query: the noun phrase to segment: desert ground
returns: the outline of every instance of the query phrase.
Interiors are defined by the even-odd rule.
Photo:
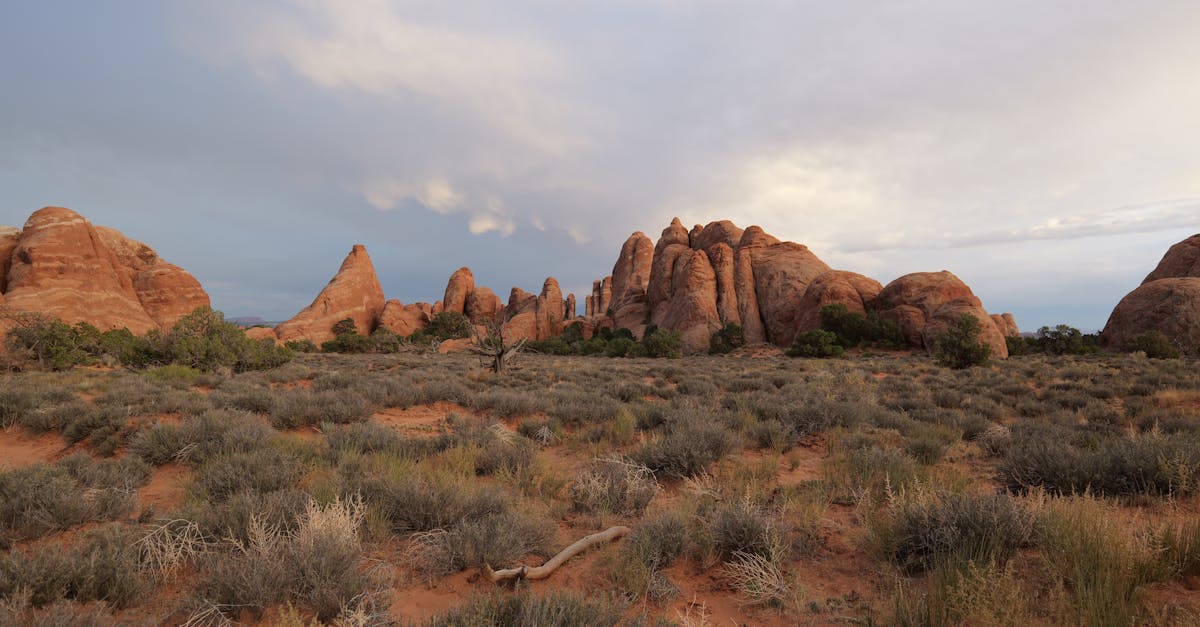
[[[422,353],[383,355],[303,354],[273,371],[211,374],[171,365],[140,371],[99,367],[0,375],[0,622],[7,624],[387,624],[438,625],[532,624],[827,625],[1195,624],[1200,617],[1200,446],[1200,371],[1191,359],[1152,360],[1141,356],[1026,356],[963,370],[945,369],[923,355],[867,353],[840,359],[794,359],[767,353],[651,360],[522,355],[510,371],[494,375],[475,356]],[[617,526],[630,532],[586,549],[543,578],[492,582],[487,570],[540,565],[577,539]]]

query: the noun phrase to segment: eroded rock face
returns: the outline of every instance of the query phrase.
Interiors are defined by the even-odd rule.
[[[797,327],[798,333],[822,328],[820,312],[823,307],[838,304],[844,305],[848,312],[867,315],[866,304],[873,299],[882,291],[883,287],[878,281],[857,273],[847,271],[831,270],[815,278],[807,287],[800,301]]]
[[[654,253],[654,244],[640,231],[636,231],[623,244],[611,275],[612,279],[611,295],[613,300],[612,305],[614,309],[622,306],[630,295],[637,294],[644,296],[649,279]]]
[[[577,315],[577,307],[575,294],[569,293],[564,304],[565,308],[565,318],[568,320],[574,319]]]
[[[0,225],[0,295],[7,290],[7,275],[11,262],[12,254],[18,243],[20,230],[14,227]]]
[[[542,290],[536,301],[536,339],[540,340],[561,335],[563,330],[563,321],[565,316],[562,293],[557,280],[551,277],[545,280]]]
[[[1006,337],[1018,337],[1020,334],[1019,329],[1012,314],[1007,312],[1000,314],[990,314],[993,322],[1002,335]]]
[[[716,287],[717,310],[719,321],[723,324],[741,324],[741,319],[738,307],[735,278],[735,258],[733,250],[723,239],[702,249],[706,251],[715,275]],[[700,240],[704,240],[707,229],[700,236]]]
[[[1124,297],[1114,309],[1101,335],[1104,344],[1115,349],[1124,349],[1139,336],[1149,331],[1156,330],[1162,333],[1179,349],[1189,354],[1200,354],[1200,277],[1180,277],[1158,279],[1144,283]]]
[[[475,283],[473,274],[469,268],[463,267],[454,272],[449,278],[442,303],[443,311],[450,312],[464,313],[467,299],[475,291]]]
[[[463,313],[475,324],[482,324],[498,321],[504,306],[503,302],[489,288],[480,286],[473,289],[466,299]]]
[[[151,247],[125,236],[117,230],[98,225],[97,232],[127,270],[137,296],[149,316],[163,329],[171,328],[176,321],[201,306],[210,306],[210,298],[195,278],[180,267],[163,261]]]
[[[406,337],[428,326],[432,316],[432,307],[426,303],[417,303],[406,305],[396,299],[390,299],[385,302],[379,321],[379,326],[401,336]]]
[[[660,317],[660,326],[680,332],[684,351],[690,353],[702,352],[708,349],[711,335],[721,327],[717,310],[716,276],[705,252],[697,250],[686,256],[680,256],[681,261],[673,275],[672,296]]]
[[[868,304],[868,308],[877,311],[881,317],[897,320],[909,344],[930,349],[934,337],[946,331],[963,314],[969,314],[979,319],[981,328],[980,341],[990,346],[994,357],[1004,358],[1008,356],[1007,345],[1001,332],[984,309],[980,301],[965,283],[948,271],[908,274],[890,283]]]
[[[245,335],[249,338],[254,340],[269,339],[273,341],[278,341],[278,339],[274,329],[267,327],[252,327],[244,330]]]
[[[1171,246],[1158,265],[1144,280],[1143,284],[1156,280],[1166,278],[1177,278],[1200,277],[1200,233]]]
[[[768,341],[779,346],[790,346],[799,331],[802,298],[809,284],[817,277],[831,269],[803,245],[790,242],[783,242],[751,250],[758,303]]]
[[[1178,348],[1187,354],[1200,355],[1200,233],[1171,246],[1157,266],[1145,279],[1141,285],[1123,298],[1114,309],[1101,334],[1101,340],[1105,346],[1118,350],[1124,349],[1137,337],[1149,331],[1156,330],[1162,333]]]
[[[355,244],[338,271],[309,306],[276,328],[277,336],[284,341],[306,338],[317,344],[333,339],[332,326],[341,320],[348,318],[353,320],[359,333],[370,334],[377,326],[385,304],[385,298],[370,258],[364,246]]]
[[[66,208],[48,207],[33,213],[26,223],[11,254],[5,294],[5,306],[15,309],[41,312],[69,323],[88,322],[103,330],[125,327],[138,335],[159,327],[139,301],[129,270],[105,243],[94,226],[82,216]]]

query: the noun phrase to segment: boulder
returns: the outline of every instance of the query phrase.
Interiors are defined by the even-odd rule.
[[[867,316],[866,304],[880,293],[883,287],[878,281],[857,273],[847,271],[831,270],[815,278],[807,287],[800,301],[797,322],[797,332],[805,332],[821,328],[821,309],[830,305],[840,304],[845,306],[848,312]]]
[[[1143,284],[1156,280],[1166,278],[1177,278],[1200,277],[1200,234],[1196,234],[1170,247],[1155,269],[1144,279]]]
[[[269,339],[275,342],[278,342],[278,338],[273,328],[258,326],[245,329],[244,332],[247,337],[254,340]]]
[[[319,344],[333,338],[332,327],[341,320],[348,318],[353,320],[359,333],[370,334],[377,326],[385,305],[384,295],[368,253],[363,245],[357,243],[344,260],[338,271],[317,296],[311,304],[291,319],[279,325],[276,329],[277,336],[284,341],[305,338]]]
[[[654,244],[640,230],[630,235],[623,245],[612,271],[612,284],[611,288],[612,308],[619,309],[631,295],[637,294],[644,299],[654,256]]]
[[[735,293],[737,301],[739,317],[746,343],[752,345],[766,342],[766,334],[758,304],[751,250],[739,248],[735,251],[734,278]]]
[[[502,313],[504,303],[489,288],[480,286],[473,289],[466,299],[463,312],[472,323],[479,324],[490,322],[497,322]]]
[[[105,243],[96,228],[78,213],[62,207],[47,207],[33,213],[25,224],[11,253],[5,289],[5,305],[13,309],[40,312],[69,323],[88,322],[103,330],[125,327],[138,335],[159,327],[140,303],[129,271]]]
[[[714,271],[716,283],[717,310],[720,322],[724,324],[741,324],[741,319],[738,307],[734,267],[735,259],[733,250],[724,239],[704,248]],[[709,231],[710,226],[700,236],[701,241]]]
[[[473,274],[469,268],[463,267],[454,272],[449,278],[442,303],[444,311],[451,312],[464,313],[468,296],[473,293],[475,286]]]
[[[790,346],[799,331],[800,304],[808,285],[817,277],[831,269],[803,245],[792,242],[781,242],[763,246],[752,246],[750,250],[758,304],[768,341],[779,346]]]
[[[1012,313],[1003,313],[1001,314],[991,314],[992,320],[996,327],[1004,337],[1019,337],[1020,333]]]
[[[868,309],[876,311],[881,317],[897,320],[909,344],[931,349],[933,338],[947,330],[963,314],[971,314],[979,320],[981,328],[980,341],[990,346],[994,357],[1004,358],[1009,355],[1004,337],[968,286],[949,271],[908,274],[888,284],[868,305]]]
[[[418,303],[407,305],[396,299],[390,299],[385,302],[379,321],[379,326],[388,330],[400,336],[406,337],[428,326],[432,316],[431,306],[425,303]]]
[[[1178,348],[1186,353],[1194,355],[1200,354],[1200,277],[1178,277],[1157,279],[1144,283],[1121,299],[1111,314],[1101,334],[1104,345],[1117,350],[1122,350],[1143,333],[1154,330],[1160,331]]]
[[[195,278],[180,267],[163,261],[151,247],[125,236],[120,232],[112,228],[97,226],[97,232],[127,270],[139,300],[152,319],[163,329],[170,329],[178,319],[190,313],[198,307],[211,305],[209,297]]]
[[[658,316],[662,327],[680,332],[684,353],[700,353],[708,350],[711,336],[721,325],[717,309],[716,276],[705,252],[697,250],[680,257],[681,261],[673,273],[672,297]]]
[[[20,230],[14,227],[0,225],[0,294],[6,291],[7,280],[7,276],[10,265],[13,252],[19,242]]]
[[[738,247],[744,232],[729,220],[713,221],[705,226],[697,235],[693,243],[692,247],[699,250],[707,250],[717,243],[724,243],[731,249]]]
[[[552,277],[546,279],[541,292],[536,301],[536,334],[534,339],[540,340],[561,335],[563,330],[564,313],[562,292],[557,281]]]

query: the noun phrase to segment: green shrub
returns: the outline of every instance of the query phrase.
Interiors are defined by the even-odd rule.
[[[823,330],[813,330],[799,334],[787,352],[787,356],[794,357],[823,358],[832,357],[839,357],[843,355],[844,351],[843,347],[838,344],[838,336],[831,332]]]
[[[861,314],[849,312],[846,305],[838,303],[822,307],[820,311],[821,329],[835,334],[837,345],[848,348],[859,346],[870,338],[870,328],[867,318]]]
[[[991,355],[991,347],[978,340],[982,329],[979,319],[970,314],[962,314],[946,331],[934,337],[932,341],[932,351],[939,365],[957,369],[961,369],[985,364]]]
[[[743,330],[741,326],[735,323],[726,323],[722,328],[717,331],[711,336],[709,354],[727,354],[745,345],[745,339]]]
[[[623,593],[634,599],[647,598],[656,603],[665,602],[677,594],[678,590],[667,578],[663,570],[671,565],[684,551],[688,532],[686,519],[678,513],[664,513],[639,522],[623,542],[617,554],[608,561],[606,575],[609,581]]]
[[[225,321],[222,313],[203,305],[180,319],[162,341],[165,354],[170,362],[209,372],[222,368],[229,368],[236,372],[275,368],[291,360],[292,352],[284,347],[278,347],[271,339],[251,340],[237,325]]]
[[[1194,493],[1200,485],[1200,448],[1193,439],[1149,435],[1108,437],[1096,441],[1086,438],[1079,442],[1042,430],[1021,432],[1011,443],[1006,457],[997,472],[1008,488],[1013,491],[1039,487],[1056,494],[1081,494],[1086,491],[1105,496],[1183,496]]]
[[[641,342],[642,353],[638,355],[653,358],[679,358],[682,353],[682,340],[681,335],[678,331],[674,331],[657,328],[652,331],[648,329]]]
[[[305,338],[307,339],[291,340],[284,342],[284,347],[296,353],[314,353],[320,350],[312,340]]]
[[[1127,352],[1140,351],[1145,353],[1147,357],[1155,359],[1172,359],[1180,357],[1181,352],[1164,333],[1157,330],[1151,330],[1139,335],[1122,348]]]
[[[469,319],[460,312],[444,311],[433,316],[429,324],[424,328],[411,335],[408,339],[415,344],[427,344],[433,341],[444,341],[450,339],[457,339],[470,337],[473,331],[473,327]]]

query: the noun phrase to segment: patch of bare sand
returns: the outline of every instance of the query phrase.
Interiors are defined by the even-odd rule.
[[[31,466],[41,462],[49,463],[59,458],[70,448],[64,444],[61,434],[54,432],[35,435],[19,427],[11,427],[0,430],[0,468],[16,469]]]
[[[189,469],[179,463],[169,463],[153,469],[147,484],[137,490],[138,511],[143,511],[150,508],[157,512],[167,512],[176,508],[182,501],[186,493],[186,485],[190,480],[191,474]]]
[[[467,416],[477,415],[469,409],[455,403],[440,401],[429,405],[418,405],[405,408],[388,408],[373,414],[372,419],[379,423],[393,428],[403,433],[411,435],[429,435],[439,432],[446,418],[452,413]]]

